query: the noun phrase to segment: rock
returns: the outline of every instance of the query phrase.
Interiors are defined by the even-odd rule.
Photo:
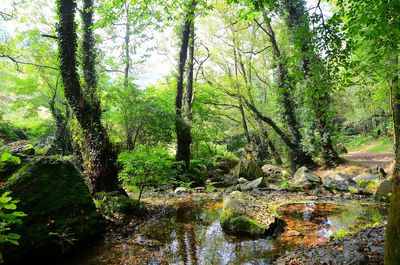
[[[14,232],[21,235],[20,246],[8,245],[0,250],[6,260],[10,262],[16,259],[27,257],[47,258],[50,253],[54,255],[68,250],[89,242],[98,234],[102,224],[100,216],[97,212],[93,201],[83,176],[76,169],[70,161],[62,159],[56,159],[48,157],[37,157],[24,166],[7,181],[2,191],[8,190],[12,191],[12,197],[19,200],[18,210],[25,212],[27,216],[23,218],[23,225],[16,225]]]
[[[10,143],[4,146],[4,148],[9,150],[10,153],[16,156],[20,156],[23,157],[27,156],[31,156],[35,154],[35,149],[29,142],[25,140],[20,140],[22,141],[18,141]]]
[[[295,186],[300,186],[305,189],[310,189],[322,183],[322,181],[320,177],[314,173],[310,171],[305,167],[304,166],[300,168],[296,171],[296,172],[293,179],[293,184],[294,182]]]
[[[379,181],[379,176],[374,174],[368,173],[363,173],[359,175],[357,175],[354,179],[354,180],[359,186],[363,188],[367,187],[370,183],[375,182],[375,183]]]
[[[177,194],[189,193],[190,191],[188,188],[184,187],[179,187],[175,189],[174,193]]]
[[[221,214],[220,221],[221,225],[225,232],[237,235],[260,236],[271,233],[275,230],[277,224],[277,220],[276,216],[265,202],[260,201],[251,196],[238,191],[235,191],[223,199],[223,210]]]
[[[223,174],[228,174],[232,168],[233,169],[238,163],[238,160],[227,158],[225,157],[218,160],[217,161],[218,164],[217,167]]]
[[[223,179],[222,181],[214,182],[211,183],[212,186],[216,188],[225,188],[236,185],[238,182],[238,180],[236,176],[228,174],[226,174]]]
[[[239,178],[238,181],[239,184],[248,183],[249,181],[247,179],[243,178]]]
[[[221,181],[224,179],[224,174],[222,170],[220,169],[216,169],[214,170],[210,170],[206,171],[206,178],[212,181],[212,182],[216,182]]]
[[[386,179],[382,181],[378,187],[375,193],[375,198],[379,200],[385,201],[389,201],[389,197],[391,193],[391,180],[387,179]]]
[[[256,162],[252,160],[243,159],[239,161],[239,162],[234,169],[234,175],[238,178],[244,178],[248,180],[253,180],[262,177],[264,174],[261,168]]]
[[[263,177],[261,177],[259,178],[247,183],[243,183],[241,189],[242,190],[251,190],[255,188],[261,188],[266,187],[266,185],[265,181]]]
[[[269,164],[267,164],[262,167],[263,172],[267,175],[269,175],[282,174],[280,173],[284,170],[280,167],[275,165]]]
[[[362,193],[363,191],[361,187],[357,185],[357,183],[348,175],[340,173],[333,173],[333,174],[326,176],[323,180],[323,186],[329,190],[331,190],[348,191],[355,194]]]

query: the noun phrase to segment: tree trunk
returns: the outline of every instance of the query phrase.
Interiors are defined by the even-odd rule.
[[[326,70],[322,59],[316,53],[312,44],[312,33],[309,27],[309,19],[305,1],[301,0],[285,0],[284,5],[287,12],[287,21],[288,27],[291,32],[294,45],[299,47],[300,52],[302,56],[302,72],[306,87],[310,109],[314,113],[314,117],[317,122],[317,129],[321,136],[322,156],[327,167],[334,167],[343,162],[342,161],[333,146],[331,138],[331,123],[328,116],[328,110],[331,100],[329,90],[331,85],[327,76]]]
[[[176,114],[175,121],[175,125],[177,137],[177,145],[176,160],[184,162],[184,168],[186,171],[189,169],[190,161],[190,147],[192,140],[190,132],[190,127],[185,118],[184,115],[183,103],[184,99],[184,75],[187,58],[192,25],[194,20],[194,10],[196,5],[195,1],[191,1],[188,6],[188,10],[186,12],[185,19],[182,30],[181,40],[181,44],[179,56],[178,76],[177,85],[177,92],[175,102]]]
[[[393,61],[395,72],[392,80],[390,89],[393,120],[394,126],[395,163],[392,174],[392,187],[388,220],[386,229],[385,242],[384,261],[385,265],[395,265],[399,264],[400,258],[400,181],[400,82],[399,78],[400,74],[399,56],[397,53],[397,48]]]
[[[50,110],[55,120],[56,124],[56,128],[54,136],[54,141],[51,148],[51,153],[59,154],[64,155],[69,155],[73,153],[73,149],[72,142],[73,142],[68,124],[70,113],[68,104],[65,103],[65,114],[62,113],[62,110],[57,107],[55,101],[56,93],[53,97],[49,102]]]
[[[77,65],[76,53],[77,47],[77,38],[74,18],[75,16],[76,2],[73,0],[58,0],[58,13],[59,21],[57,29],[58,33],[59,47],[60,68],[66,97],[82,129],[84,138],[84,144],[82,149],[85,168],[85,172],[89,180],[89,188],[92,194],[101,191],[111,191],[120,190],[117,180],[116,155],[108,138],[104,127],[101,122],[101,112],[100,103],[96,94],[97,83],[96,79],[95,66],[94,39],[92,30],[93,20],[93,4],[92,0],[85,0],[82,16],[84,25],[83,44],[83,69],[85,84],[81,86],[80,79],[76,69]]]

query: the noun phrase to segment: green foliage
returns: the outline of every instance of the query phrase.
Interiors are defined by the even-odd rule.
[[[146,147],[141,147],[133,151],[124,152],[119,155],[118,161],[122,165],[122,169],[119,174],[119,178],[123,183],[126,189],[132,190],[136,187],[140,190],[139,201],[142,192],[145,188],[158,187],[164,184],[174,176],[175,170],[173,169],[174,163],[173,157],[162,147],[154,147],[150,148]]]
[[[333,233],[330,237],[332,239],[337,239],[342,238],[349,234],[351,232],[341,229],[339,229],[339,230]]]
[[[94,202],[98,211],[104,215],[109,218],[115,218],[119,214],[130,214],[134,213],[139,209],[139,205],[138,201],[128,198],[124,196],[113,193],[100,192],[95,194],[94,198]]]
[[[17,207],[18,200],[13,200],[11,196],[9,196],[12,192],[4,192],[0,197],[0,244],[3,245],[6,243],[10,243],[15,245],[19,244],[20,235],[16,233],[11,232],[12,227],[16,224],[22,224],[22,218],[27,215],[20,211],[16,211]],[[3,260],[2,255],[0,252],[0,264]]]
[[[18,165],[22,164],[21,163],[21,159],[19,157],[15,156],[14,156],[8,152],[9,151],[3,149],[0,153],[0,167],[1,169],[2,165],[8,162]]]

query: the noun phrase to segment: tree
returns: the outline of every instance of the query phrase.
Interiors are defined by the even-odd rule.
[[[178,65],[177,90],[175,103],[176,113],[175,124],[177,139],[177,143],[176,160],[184,162],[184,168],[186,172],[189,169],[190,161],[190,147],[192,140],[189,121],[190,113],[189,115],[192,98],[193,80],[193,67],[194,45],[194,25],[195,9],[197,4],[195,0],[190,0],[185,3],[185,13],[182,29],[181,38],[181,42]],[[184,79],[185,67],[187,62],[188,50],[190,55],[189,62],[188,81],[186,95],[186,111],[184,108]]]
[[[400,2],[396,1],[383,1],[371,0],[362,2],[351,0],[337,2],[340,8],[337,15],[341,16],[348,39],[348,44],[355,50],[361,47],[370,51],[365,58],[361,58],[366,61],[366,72],[385,80],[390,96],[393,120],[395,163],[392,174],[392,188],[388,220],[385,238],[385,246],[384,263],[388,265],[397,264],[400,259],[400,246],[398,243],[400,239],[400,62],[399,58],[400,54]],[[349,68],[353,65],[346,65]],[[370,67],[374,67],[371,71]]]
[[[59,20],[57,29],[59,46],[60,69],[66,97],[82,130],[84,139],[83,150],[85,172],[89,180],[89,188],[92,194],[101,191],[112,191],[119,190],[117,179],[116,155],[101,122],[101,109],[99,100],[97,96],[97,83],[95,65],[94,37],[92,28],[93,24],[93,0],[84,0],[84,4],[82,14],[83,28],[82,59],[83,77],[84,81],[82,84],[77,70],[77,60],[76,56],[77,44],[77,37],[75,23],[75,18],[76,4],[75,0],[59,0],[57,4],[57,9]]]
[[[316,124],[316,129],[321,135],[322,154],[325,164],[329,167],[333,167],[339,164],[341,160],[333,145],[331,137],[332,125],[332,117],[330,107],[331,101],[330,93],[333,85],[329,77],[322,58],[317,53],[315,45],[315,33],[311,32],[308,12],[306,8],[306,4],[304,0],[294,0],[292,1],[284,0],[283,5],[286,12],[285,16],[287,24],[292,36],[292,41],[300,54],[301,62],[301,71],[304,82],[304,88],[306,99],[306,106],[310,109]]]

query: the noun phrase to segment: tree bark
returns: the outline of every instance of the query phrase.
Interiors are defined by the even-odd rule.
[[[194,21],[194,17],[196,2],[193,0],[188,4],[182,31],[181,40],[181,44],[179,56],[178,74],[177,83],[177,92],[175,101],[176,115],[175,120],[175,124],[177,139],[177,145],[176,160],[184,162],[184,170],[187,171],[190,165],[190,147],[192,140],[190,132],[190,126],[184,116],[184,110],[183,106],[184,96],[184,78],[185,68],[187,60],[190,37],[191,33],[192,25]]]
[[[399,263],[400,259],[400,182],[400,79],[400,62],[396,47],[394,56],[393,57],[393,61],[395,71],[390,88],[392,112],[394,127],[395,162],[392,174],[392,186],[388,219],[386,230],[385,239],[384,264],[387,265],[394,265]]]
[[[83,131],[84,143],[82,150],[83,152],[85,171],[89,181],[89,189],[92,194],[101,191],[111,191],[120,190],[117,180],[116,155],[108,138],[104,127],[101,122],[101,112],[100,103],[96,94],[97,82],[96,78],[95,65],[94,40],[92,29],[93,21],[93,4],[92,0],[85,0],[82,16],[84,26],[83,41],[83,70],[85,83],[81,85],[79,76],[77,72],[77,61],[76,57],[77,43],[77,39],[75,23],[75,16],[76,4],[75,0],[58,0],[58,13],[59,21],[57,29],[58,35],[60,68],[66,97]]]

